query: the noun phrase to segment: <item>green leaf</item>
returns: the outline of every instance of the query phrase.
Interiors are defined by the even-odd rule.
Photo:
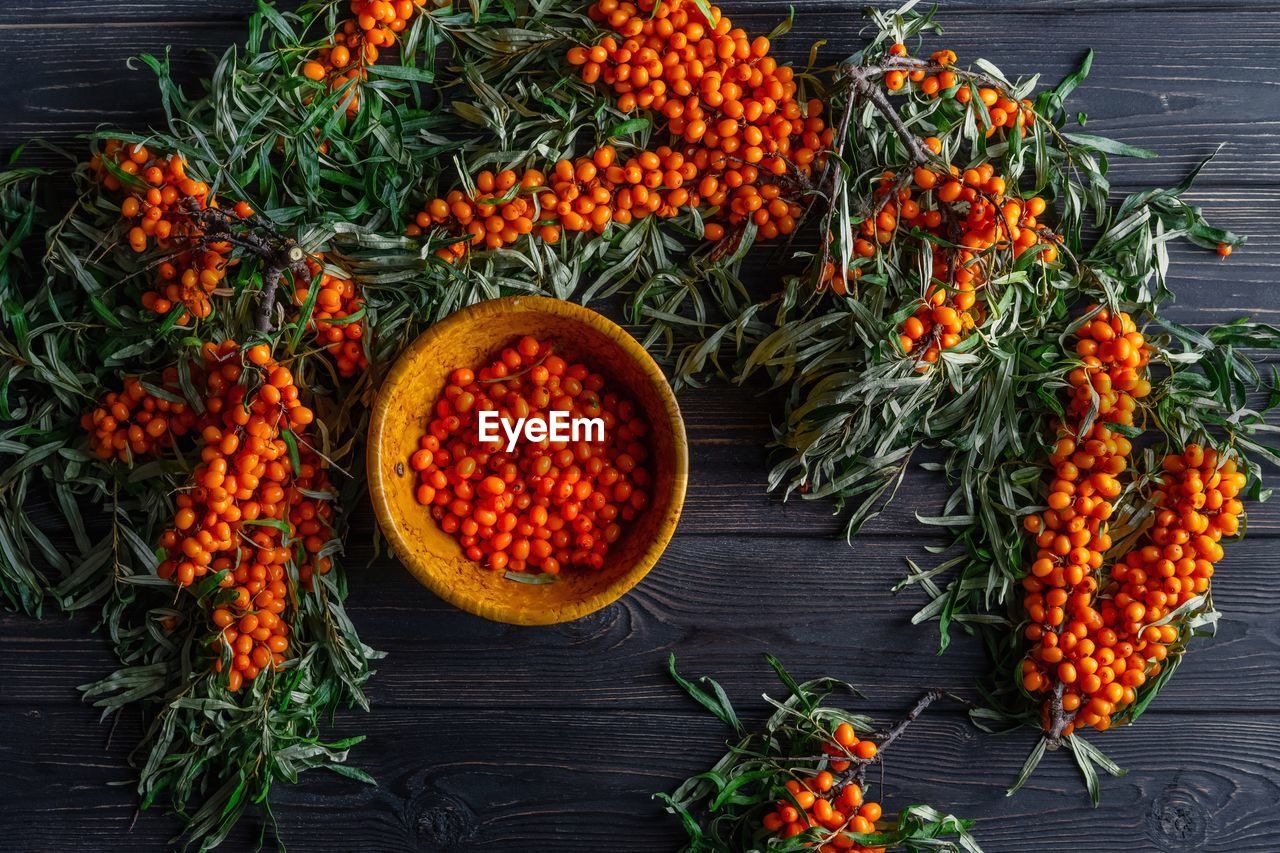
[[[1029,755],[1012,787],[1006,791],[1006,796],[1011,796],[1023,787],[1043,758],[1047,748],[1048,742],[1047,738],[1041,737]]]
[[[667,670],[674,681],[692,698],[736,731],[742,732],[742,725],[721,686],[714,680],[704,677],[701,680],[710,686],[713,692],[709,693],[681,676],[676,669],[676,658],[674,653],[669,653]]]
[[[1070,141],[1078,145],[1108,154],[1146,159],[1151,159],[1159,156],[1155,152],[1092,134],[1064,132],[1063,136]]]

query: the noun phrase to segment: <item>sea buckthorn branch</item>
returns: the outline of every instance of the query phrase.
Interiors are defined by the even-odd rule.
[[[746,733],[722,687],[708,677],[700,679],[705,688],[678,675],[673,655],[668,664],[672,677],[693,699],[735,729],[738,738],[711,772],[692,777],[671,793],[656,794],[671,813],[681,817],[689,836],[688,850],[720,850],[805,849],[866,851],[937,849],[943,837],[974,852],[981,849],[969,832],[971,824],[926,806],[909,806],[894,820],[886,819],[879,803],[867,799],[866,767],[882,762],[887,750],[932,703],[950,694],[940,690],[930,691],[878,743],[870,737],[871,719],[836,707],[828,701],[837,690],[859,695],[848,685],[827,677],[798,683],[773,658],[767,658],[791,693],[784,701],[764,697],[776,709],[761,732]]]
[[[306,252],[291,238],[283,237],[256,219],[248,224],[252,230],[238,229],[236,219],[215,208],[201,209],[193,204],[189,204],[190,217],[202,230],[202,240],[224,241],[237,246],[257,257],[261,264],[262,288],[258,298],[255,327],[258,332],[268,334],[274,330],[272,315],[276,304],[276,293],[283,278],[287,272],[296,280],[309,279],[311,271],[308,265]],[[267,237],[256,232],[265,230]]]
[[[877,754],[870,759],[857,759],[862,762],[859,772],[861,776],[870,764],[880,762],[887,749],[902,736],[913,723],[933,704],[944,699],[969,707],[973,707],[973,703],[947,690],[935,688],[925,693],[908,712],[907,714],[885,731],[879,741]]]
[[[554,244],[562,232],[593,231],[600,235],[612,222],[622,226],[651,214],[670,219],[686,207],[708,206],[734,230],[734,241],[750,219],[766,238],[792,232],[801,208],[781,193],[784,186],[799,186],[825,139],[819,101],[810,102],[804,122],[791,69],[770,58],[768,38],[749,39],[714,8],[699,9],[696,3],[642,1],[639,5],[603,0],[590,6],[589,15],[611,30],[594,45],[570,48],[567,58],[588,85],[603,81],[618,93],[617,108],[624,113],[648,107],[666,123],[672,143],[616,163],[614,146],[600,146],[590,157],[560,160],[552,170],[482,172],[474,178],[479,194],[468,198],[459,189],[429,202],[407,233],[414,237],[433,227],[470,235],[470,244],[494,250],[532,232],[533,221],[544,220],[537,236]],[[451,262],[465,253],[466,242],[436,251],[437,256]],[[709,239],[718,240],[726,234],[723,224],[710,224],[704,230]],[[546,183],[555,194],[534,192]]]
[[[328,93],[342,97],[341,103],[334,106],[344,108],[348,116],[357,116],[361,105],[360,91],[369,77],[369,69],[379,61],[381,51],[395,46],[400,36],[410,25],[415,15],[427,5],[428,0],[349,0],[350,16],[332,36],[329,46],[320,49],[314,57],[301,65],[299,73],[308,80],[324,84]],[[440,0],[431,0],[432,8],[443,8],[450,4]]]
[[[920,138],[908,128],[898,111],[891,103],[882,81],[874,81],[873,77],[891,73],[892,66],[891,61],[879,64],[865,66],[855,63],[846,63],[839,66],[838,76],[848,79],[852,95],[867,99],[873,104],[898,136],[910,158],[909,162],[916,166],[924,166],[933,159],[934,153],[924,146]],[[847,134],[847,125],[852,112],[845,112],[844,126],[837,132]]]
[[[854,212],[863,206],[852,199],[872,199],[866,218],[834,219],[830,242],[811,257],[809,273],[786,281],[782,297],[752,304],[724,306],[732,319],[683,352],[678,377],[695,379],[722,354],[710,344],[731,344],[738,366],[726,372],[740,380],[763,370],[790,389],[787,417],[777,435],[779,461],[770,475],[770,486],[810,497],[857,500],[847,528],[852,535],[901,479],[912,447],[949,440],[1014,413],[1012,366],[1020,361],[1015,349],[1050,323],[1069,293],[1114,300],[1116,279],[1126,282],[1125,298],[1142,298],[1159,265],[1133,266],[1132,257],[1147,257],[1134,241],[1133,219],[1153,215],[1182,234],[1208,228],[1219,239],[1235,244],[1240,238],[1182,219],[1191,212],[1175,200],[1181,190],[1155,191],[1118,207],[1125,224],[1086,244],[1081,229],[1082,209],[1106,210],[1106,200],[1078,180],[1102,182],[1096,151],[1115,152],[1104,140],[1073,141],[1060,127],[1067,117],[1060,103],[1087,68],[1030,102],[1026,83],[997,87],[995,74],[963,73],[951,51],[936,51],[929,60],[908,58],[904,41],[926,28],[927,19],[907,15],[905,28],[883,17],[882,32],[860,63],[873,69],[904,124],[931,151],[928,165],[915,165],[889,121],[872,122],[870,131],[858,127],[839,158],[859,167],[841,183],[832,209]],[[987,500],[983,479],[1006,446],[1016,447],[1021,430],[1000,428],[998,441],[964,449],[948,466],[965,485],[954,499],[994,534],[999,514],[973,505]],[[1034,149],[1067,166],[1037,174],[1039,194],[1018,186]],[[1008,589],[1017,574],[1017,549],[1005,530],[995,556]],[[856,93],[854,84],[834,87],[827,111],[840,116]],[[786,306],[771,317],[762,313],[765,306]],[[923,375],[920,383],[904,383],[913,372]],[[922,259],[932,258],[933,270],[921,270]],[[815,333],[829,341],[815,346]]]
[[[371,653],[360,644],[341,609],[340,597],[324,578],[332,570],[331,546],[336,536],[335,493],[326,473],[327,461],[306,443],[305,428],[315,416],[301,401],[290,371],[275,362],[265,344],[241,348],[233,340],[201,347],[202,364],[191,372],[206,389],[199,416],[200,459],[186,488],[179,489],[169,527],[159,538],[162,559],[146,580],[173,585],[182,592],[169,608],[163,628],[169,641],[121,656],[126,667],[84,690],[87,698],[110,710],[126,700],[149,699],[159,710],[143,744],[148,756],[138,787],[146,806],[162,792],[172,791],[175,804],[199,803],[189,822],[189,836],[215,846],[253,800],[262,799],[277,776],[271,756],[291,743],[308,744],[309,753],[297,769],[343,761],[352,740],[327,745],[315,741],[320,713],[341,696],[365,706],[361,688]],[[188,751],[195,742],[207,753],[203,772],[214,779],[240,781],[254,796],[236,799],[226,787],[207,797],[188,770],[166,757]],[[194,696],[208,692],[226,708],[216,737]],[[228,704],[225,696],[243,691],[246,699]],[[346,687],[335,694],[334,680]]]
[[[142,804],[164,803],[185,814],[191,840],[214,847],[251,803],[263,802],[272,782],[295,777],[299,770],[345,761],[348,743],[319,741],[320,718],[340,704],[367,704],[361,689],[374,653],[362,644],[342,609],[344,586],[334,572],[342,525],[328,471],[334,444],[326,433],[306,435],[315,414],[301,399],[313,395],[291,377],[316,377],[311,352],[289,350],[287,337],[335,316],[355,293],[344,287],[335,307],[328,296],[302,300],[306,311],[281,332],[264,335],[244,308],[256,293],[246,285],[288,258],[293,245],[242,202],[223,210],[209,184],[189,176],[187,158],[163,153],[164,143],[106,142],[95,163],[81,171],[89,190],[50,231],[46,270],[32,264],[5,283],[4,301],[27,311],[4,355],[10,399],[31,415],[30,448],[6,470],[23,496],[47,493],[67,517],[79,555],[54,560],[52,543],[29,519],[13,529],[50,558],[29,564],[19,599],[37,610],[43,591],[66,610],[101,605],[122,668],[84,690],[86,698],[109,712],[139,701],[153,716],[138,753]],[[345,429],[348,388],[314,388],[325,416]],[[154,274],[163,289],[140,301],[132,285],[139,272]],[[293,369],[276,364],[266,343],[240,350],[226,333],[270,342]],[[312,264],[299,262],[283,273],[312,282]],[[213,352],[190,343],[205,335],[224,342]],[[289,749],[304,755],[287,769],[276,757]],[[104,509],[106,535],[85,521]],[[21,288],[45,280],[33,294]]]
[[[1084,695],[1096,695],[1097,712],[1124,701],[1130,704],[1143,678],[1138,671],[1103,669],[1103,677],[1085,671],[1078,688],[1067,694],[1064,687],[1077,681],[1077,660],[1089,659],[1092,669],[1098,664],[1089,655],[1095,645],[1088,632],[1098,626],[1095,595],[1101,587],[1097,576],[1112,545],[1108,524],[1123,486],[1116,477],[1126,471],[1131,442],[1112,430],[1132,427],[1137,403],[1151,392],[1144,374],[1150,351],[1129,315],[1100,309],[1080,327],[1076,349],[1084,363],[1069,374],[1072,395],[1051,461],[1056,469],[1046,512],[1025,518],[1024,527],[1036,536],[1036,560],[1023,584],[1027,594],[1024,600],[1030,623],[1025,632],[1028,639],[1041,644],[1023,665],[1023,686],[1031,693],[1052,685],[1045,707],[1048,748],[1056,749],[1062,737],[1070,734]],[[1058,677],[1056,681],[1043,670],[1049,669]]]
[[[838,68],[836,84],[843,78],[848,80],[849,93],[837,127],[832,149],[837,156],[829,159],[826,171],[822,177],[821,182],[829,200],[822,220],[819,235],[832,234],[832,223],[839,209],[834,199],[843,176],[844,149],[856,104],[859,98],[867,98],[891,125],[912,157],[916,166],[924,166],[930,159],[931,153],[916,136],[907,128],[881,88],[870,79],[873,69],[863,67],[856,63],[845,63]],[[826,271],[831,260],[830,239],[823,236],[820,268],[823,272],[822,287],[829,280]]]
[[[438,4],[413,3],[412,17],[402,18],[403,2],[391,3],[397,24],[383,11],[368,31],[361,28],[361,14],[370,2],[340,3],[335,0],[306,0],[292,8],[256,10],[250,17],[248,43],[228,47],[209,76],[207,86],[193,94],[174,80],[168,56],[139,58],[155,72],[167,119],[160,134],[172,149],[195,161],[220,164],[218,172],[206,176],[213,191],[236,198],[252,198],[278,227],[339,223],[393,231],[407,211],[404,200],[430,176],[441,173],[467,141],[466,134],[442,146],[435,132],[452,122],[449,110],[423,106],[423,95],[441,69],[421,66],[422,60],[436,57],[435,46],[458,37],[450,31],[477,26],[471,15],[446,9],[450,29],[437,22]],[[332,74],[356,77],[335,86],[308,78],[306,71],[318,52],[323,63],[346,59]],[[345,180],[356,173],[368,182]]]
[[[1015,630],[993,626],[989,645],[996,650],[995,672],[1018,671],[1017,686],[997,684],[992,707],[974,712],[980,725],[1023,724],[1042,728],[1043,738],[1026,763],[1013,791],[1030,777],[1045,751],[1068,745],[1085,776],[1094,803],[1098,801],[1097,767],[1118,776],[1122,771],[1080,735],[1086,726],[1101,731],[1137,720],[1178,666],[1191,638],[1217,622],[1210,598],[1210,579],[1224,552],[1220,541],[1238,534],[1248,479],[1234,444],[1266,424],[1257,412],[1244,415],[1241,430],[1220,418],[1238,405],[1231,388],[1218,389],[1203,399],[1204,415],[1174,415],[1162,399],[1182,388],[1206,389],[1205,381],[1186,374],[1196,359],[1169,359],[1166,336],[1144,337],[1128,315],[1093,306],[1077,324],[1074,358],[1063,367],[1070,395],[1049,460],[1054,473],[1044,509],[1024,517],[1023,528],[1035,539],[1035,558],[1022,582],[1024,615],[1014,618]],[[1126,469],[1136,425],[1145,422],[1169,431],[1155,443],[1159,470],[1138,471],[1137,483],[1126,488],[1118,478]],[[1154,387],[1144,376],[1145,362],[1157,355],[1171,372]],[[1210,435],[1222,426],[1229,431],[1220,449],[1206,448],[1192,437]],[[1270,345],[1275,333],[1252,327],[1237,340]],[[1218,354],[1247,376],[1247,359]],[[1213,332],[1220,338],[1232,335],[1226,328]],[[1005,642],[999,631],[1020,639]],[[1123,532],[1112,540],[1113,524]],[[1172,414],[1166,423],[1157,412]]]
[[[127,145],[118,139],[107,138],[102,154],[95,154],[89,165],[107,194],[126,193],[119,207],[130,248],[138,255],[153,247],[165,253],[155,260],[148,257],[141,272],[158,272],[160,290],[144,292],[140,303],[147,309],[163,315],[181,307],[177,325],[186,325],[192,318],[207,319],[214,310],[216,296],[235,297],[235,290],[226,287],[228,273],[246,257],[254,259],[262,282],[257,294],[254,331],[264,337],[274,332],[278,287],[287,274],[291,281],[310,281],[319,269],[294,238],[284,236],[243,200],[224,210],[206,183],[186,176],[187,161],[178,154],[159,155],[140,144]],[[325,328],[322,332],[330,345],[341,343],[328,332],[337,325],[350,326],[342,337],[355,345],[332,349],[343,376],[351,375],[369,364],[360,342],[364,337],[364,324],[359,305],[350,311],[342,308],[360,302],[351,280],[330,278],[320,292],[325,294]],[[341,292],[338,305],[332,307],[329,289]],[[295,307],[311,308],[302,300]],[[304,321],[314,326],[316,321],[309,317]]]

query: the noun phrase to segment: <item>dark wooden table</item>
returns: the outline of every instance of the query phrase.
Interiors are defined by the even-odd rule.
[[[381,780],[377,789],[316,773],[273,797],[282,835],[293,850],[669,851],[680,839],[679,827],[649,797],[718,757],[727,731],[675,690],[661,669],[668,651],[676,651],[686,672],[714,674],[758,718],[760,692],[779,690],[759,655],[773,651],[799,675],[835,674],[865,688],[868,711],[888,720],[930,686],[967,687],[985,664],[977,644],[963,641],[938,658],[933,629],[908,624],[919,598],[890,596],[889,587],[930,539],[911,514],[937,511],[943,491],[922,472],[913,473],[895,505],[848,547],[828,506],[773,500],[762,487],[770,411],[747,390],[712,388],[683,396],[692,445],[692,484],[679,534],[652,575],[626,599],[589,618],[554,628],[524,629],[485,622],[444,605],[385,557],[371,561],[372,515],[362,512],[350,538],[351,614],[368,643],[389,653],[371,684],[373,713],[340,715],[331,732],[368,734],[353,761]],[[1131,771],[1125,779],[1103,779],[1103,805],[1093,811],[1068,755],[1051,755],[1019,796],[1003,796],[1035,738],[1030,731],[1003,737],[981,735],[954,711],[931,712],[888,761],[886,808],[926,801],[978,820],[978,834],[988,851],[1275,851],[1280,849],[1280,568],[1275,557],[1280,518],[1280,501],[1249,508],[1249,538],[1229,549],[1214,586],[1223,618],[1218,638],[1202,643],[1139,726],[1102,735],[1094,741]],[[1167,0],[944,2],[945,40],[964,58],[987,56],[1012,76],[1039,70],[1052,82],[1073,68],[1087,46],[1099,51],[1093,74],[1074,102],[1092,116],[1089,129],[1160,151],[1161,159],[1116,164],[1117,189],[1173,183],[1222,140],[1229,143],[1192,193],[1216,221],[1250,236],[1250,245],[1224,265],[1212,254],[1174,246],[1170,280],[1181,300],[1171,315],[1195,325],[1239,316],[1280,321],[1275,281],[1280,245],[1280,2]],[[98,678],[114,664],[90,617],[30,619],[4,613],[0,631],[0,848],[24,851],[162,849],[175,825],[158,812],[137,816],[126,757],[141,728],[138,714],[124,714],[113,734],[78,697],[75,686]],[[192,80],[210,67],[209,55],[240,38],[251,0],[5,0],[0,13],[0,149],[37,134],[63,142],[101,122],[140,128],[160,116],[148,72],[127,69],[127,56],[171,44],[179,73]],[[852,3],[805,0],[783,52],[801,58],[815,39],[829,38],[831,55],[856,45],[861,22]],[[777,0],[724,0],[726,11],[749,30],[765,32],[787,12]],[[259,828],[248,821],[227,848],[252,845]]]

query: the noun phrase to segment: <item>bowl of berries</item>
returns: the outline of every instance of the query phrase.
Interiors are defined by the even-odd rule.
[[[402,353],[381,387],[370,422],[368,462],[370,492],[377,519],[396,556],[419,581],[450,604],[487,619],[516,624],[553,624],[579,618],[613,603],[643,579],[659,558],[676,529],[687,486],[688,446],[679,406],[662,370],[631,335],[601,314],[576,304],[542,297],[516,296],[482,302],[459,311],[431,327]]]

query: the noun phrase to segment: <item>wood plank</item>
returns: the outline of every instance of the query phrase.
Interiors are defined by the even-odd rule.
[[[374,771],[382,785],[375,789],[317,772],[272,793],[282,838],[295,850],[339,849],[357,839],[363,851],[486,849],[573,851],[673,849],[681,840],[679,825],[649,795],[709,766],[722,750],[725,727],[687,703],[677,711],[574,714],[552,709],[525,716],[501,710],[418,710],[379,708],[371,715],[340,714],[333,732],[366,732],[370,738],[355,751],[355,764]],[[1075,853],[1080,850],[1220,851],[1270,853],[1280,829],[1274,768],[1280,759],[1280,719],[1274,716],[1150,714],[1138,727],[1097,736],[1093,741],[1131,771],[1124,779],[1103,778],[1101,808],[1091,810],[1074,766],[1066,753],[1047,756],[1028,789],[1010,799],[1003,795],[1033,741],[1029,732],[1002,738],[979,733],[957,713],[928,714],[888,754],[884,787],[877,792],[887,810],[925,801],[977,820],[976,832],[988,853],[1022,853],[1032,837],[1042,853]],[[0,740],[8,754],[0,772],[0,791],[7,801],[0,822],[7,844],[25,851],[121,851],[164,847],[175,825],[159,814],[134,815],[136,800],[129,787],[109,785],[130,778],[123,759],[138,730],[136,720],[124,720],[109,746],[87,709],[0,710]],[[752,689],[733,696],[758,721],[758,691],[780,692],[758,669]],[[226,848],[252,849],[262,824],[250,818],[238,828]],[[876,717],[886,721],[906,706],[880,706]]]
[[[893,596],[888,589],[902,576],[907,556],[930,565],[933,559],[907,537],[865,537],[850,548],[841,541],[729,537],[677,537],[650,576],[625,599],[583,620],[541,630],[490,623],[455,610],[418,586],[398,564],[386,558],[373,560],[369,539],[356,534],[349,540],[350,614],[366,643],[389,654],[369,688],[376,704],[433,708],[671,708],[677,701],[662,670],[669,651],[677,651],[687,670],[713,672],[734,690],[749,689],[764,652],[772,652],[791,665],[820,668],[863,687],[883,703],[905,704],[926,685],[965,689],[988,670],[980,643],[958,636],[946,655],[936,656],[936,627],[909,625],[910,614],[924,602],[917,592]],[[1280,708],[1280,633],[1276,628],[1272,596],[1257,593],[1274,587],[1274,542],[1250,538],[1230,547],[1216,577],[1215,600],[1223,615],[1218,637],[1199,642],[1156,704],[1161,710],[1219,711]],[[6,613],[0,617],[0,704],[40,706],[75,702],[74,686],[101,678],[114,666],[101,637],[89,634],[91,618],[33,620]]]
[[[944,14],[945,42],[966,58],[985,55],[1011,75],[1042,71],[1046,82],[1054,82],[1074,68],[1087,46],[1098,50],[1093,77],[1079,89],[1072,107],[1091,114],[1090,130],[1154,149],[1163,155],[1160,160],[1117,163],[1117,185],[1173,184],[1221,141],[1231,141],[1204,180],[1247,188],[1280,182],[1280,84],[1280,16],[1259,10],[1207,15],[1194,11],[1102,11],[1095,5],[1071,15],[1024,13]],[[37,40],[23,27],[0,28],[0,48],[15,67],[24,68],[24,85],[0,89],[0,106],[8,120],[0,132],[0,148],[10,148],[37,133],[62,142],[105,121],[140,127],[161,119],[149,72],[127,70],[124,60],[141,51],[157,52],[172,42],[180,79],[189,82],[211,66],[207,58],[192,51],[199,46],[219,53],[242,36],[237,13],[214,24],[191,27],[133,25],[43,28]],[[860,43],[861,17],[802,12],[780,48],[783,56],[802,61],[812,41],[829,39],[824,60],[835,61]],[[736,15],[743,27],[766,32],[787,12],[782,5],[774,11]],[[146,20],[132,12],[126,20]]]
[[[129,21],[129,26],[153,26],[159,24],[190,26],[197,23],[245,21],[257,6],[257,0],[223,0],[213,5],[206,0],[108,0],[88,4],[80,0],[8,0],[0,9],[0,26],[30,28]],[[1223,0],[1216,2],[1201,0],[1021,0],[1017,12],[1050,15],[1075,14],[1112,11],[1193,12],[1211,11],[1215,14],[1280,9],[1276,0]],[[731,0],[721,5],[733,17],[754,13],[787,14],[789,3],[784,0]],[[982,15],[998,9],[1002,14],[1008,8],[995,0],[948,0],[943,9],[944,20],[959,15]],[[841,0],[805,0],[804,14],[848,14],[851,8]],[[272,4],[281,9],[297,7],[297,0],[283,0]]]
[[[78,156],[83,146],[73,144],[77,135],[107,124],[142,130],[164,120],[154,76],[145,66],[128,67],[133,56],[146,53],[162,57],[170,44],[175,78],[187,89],[202,75],[209,75],[214,65],[208,50],[220,55],[227,47],[243,39],[243,28],[224,24],[211,26],[110,26],[49,28],[36,40],[23,28],[0,28],[0,51],[7,55],[10,68],[23,68],[23,84],[0,87],[0,106],[10,118],[0,136],[0,146],[8,150],[34,137],[69,146]],[[33,162],[65,165],[65,159],[34,151]]]

